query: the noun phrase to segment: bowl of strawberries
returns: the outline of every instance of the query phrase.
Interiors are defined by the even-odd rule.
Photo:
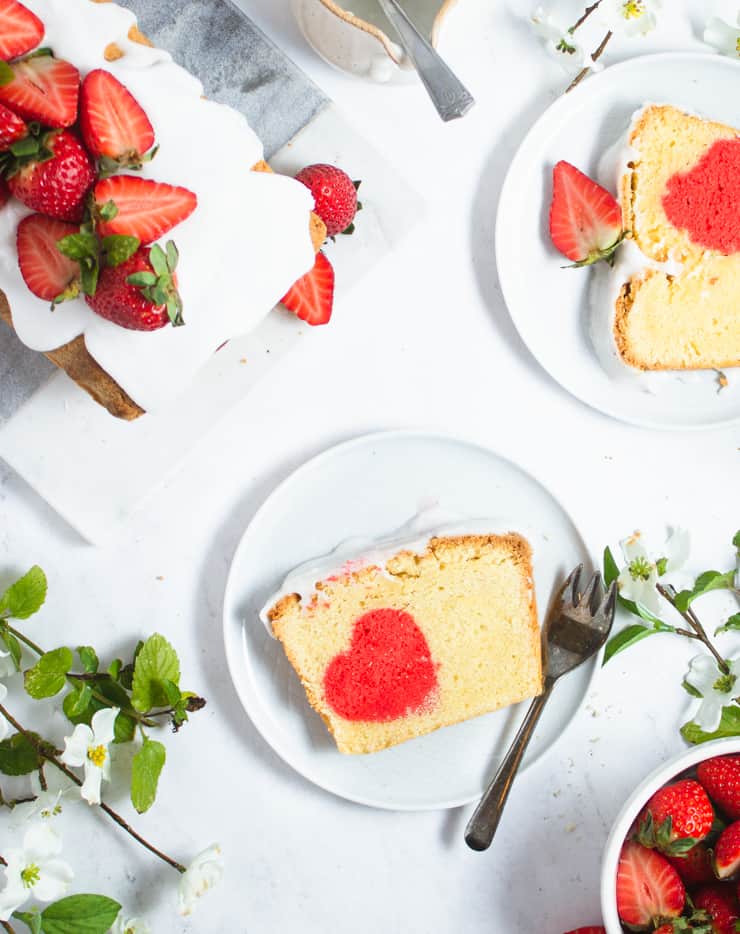
[[[660,767],[641,783],[621,810],[606,845],[602,867],[601,886],[602,913],[606,934],[623,934],[630,931],[649,931],[658,934],[689,932],[696,934],[736,934],[740,927],[740,739],[725,739],[694,747]]]

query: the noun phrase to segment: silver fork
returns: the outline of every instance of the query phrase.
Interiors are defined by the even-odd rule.
[[[465,840],[469,847],[478,851],[486,850],[490,845],[496,831],[513,782],[538,721],[558,679],[574,669],[596,653],[605,643],[613,623],[617,597],[616,582],[612,583],[605,596],[600,574],[595,572],[582,594],[579,588],[583,565],[579,565],[569,576],[561,588],[548,614],[543,632],[544,668],[544,689],[541,695],[534,699],[509,750],[466,827]]]

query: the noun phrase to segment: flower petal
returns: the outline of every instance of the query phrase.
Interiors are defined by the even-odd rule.
[[[92,805],[96,805],[100,804],[101,798],[100,791],[103,774],[102,770],[96,766],[88,759],[85,764],[85,778],[82,786],[80,792],[82,798]]]
[[[223,861],[219,844],[213,844],[196,857],[180,880],[178,891],[178,911],[183,916],[189,915],[193,910],[198,899],[221,881],[223,874]]]
[[[54,859],[46,862],[40,866],[40,878],[32,888],[34,897],[41,902],[48,902],[55,901],[65,894],[74,876],[72,868],[65,861]]]
[[[723,702],[720,695],[715,693],[703,699],[698,711],[693,718],[693,722],[705,732],[712,733],[717,730],[720,724],[723,706]]]
[[[685,676],[685,680],[692,686],[701,692],[705,696],[712,692],[714,683],[716,682],[720,674],[716,663],[712,657],[707,654],[702,654],[696,656],[689,661],[689,669]]]
[[[680,569],[684,565],[688,559],[690,551],[690,533],[686,530],[679,527],[675,529],[665,543],[664,554],[667,560],[666,565],[666,572],[673,572]]]
[[[20,881],[19,884],[8,884],[0,893],[0,921],[8,922],[12,916],[13,912],[22,906],[27,900],[30,894],[29,890]]]
[[[91,724],[94,738],[92,745],[102,745],[108,746],[113,741],[115,733],[114,727],[120,708],[106,708],[96,712],[92,719]]]
[[[65,738],[65,749],[60,757],[62,762],[73,767],[79,767],[83,765],[87,759],[87,755],[88,747],[92,744],[93,736],[93,732],[90,727],[85,724],[79,724],[75,728],[71,736]]]
[[[740,57],[740,52],[737,45],[740,40],[740,34],[737,29],[717,17],[712,17],[707,23],[703,37],[705,42],[715,47],[723,54],[736,58]],[[740,16],[738,16],[738,24],[740,27]]]
[[[649,557],[644,542],[643,532],[635,531],[631,536],[621,541],[620,546],[625,560],[628,565],[637,559],[642,558],[649,562]]]
[[[48,822],[38,822],[30,826],[24,835],[23,848],[27,861],[40,863],[61,853],[62,847],[62,840],[60,836]]]

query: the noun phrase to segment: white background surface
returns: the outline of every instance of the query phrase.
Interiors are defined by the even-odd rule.
[[[226,850],[227,873],[222,889],[205,902],[186,930],[201,932],[353,932],[555,934],[598,920],[599,857],[610,823],[630,789],[646,772],[682,746],[677,730],[686,702],[678,683],[690,651],[678,641],[658,637],[608,666],[570,732],[550,755],[517,783],[495,843],[487,855],[468,852],[461,837],[467,811],[409,814],[375,811],[340,801],[304,782],[274,756],[245,717],[227,676],[220,636],[221,604],[227,568],[242,530],[269,491],[302,461],[331,444],[369,430],[410,426],[456,432],[498,449],[546,482],[572,515],[594,553],[637,526],[678,522],[692,528],[699,563],[726,566],[732,557],[727,543],[738,525],[738,430],[657,434],[619,424],[578,404],[541,371],[520,342],[501,302],[493,259],[493,221],[505,167],[528,127],[564,86],[561,74],[539,49],[524,20],[529,3],[460,0],[442,46],[479,101],[465,121],[445,127],[436,120],[420,89],[365,86],[330,69],[305,48],[284,1],[241,0],[250,14],[346,111],[347,115],[430,199],[424,227],[337,310],[335,322],[279,365],[196,452],[185,469],[110,545],[91,549],[14,476],[0,472],[0,571],[5,578],[37,561],[50,573],[51,599],[33,629],[43,643],[94,641],[113,652],[132,648],[139,633],[160,629],[182,650],[185,684],[208,697],[210,704],[178,738],[173,736],[159,804],[136,824],[183,860],[217,838]],[[93,816],[82,811],[73,856],[80,890],[106,891],[148,916],[157,934],[184,929],[174,913],[171,875]],[[699,47],[693,35],[711,10],[735,17],[735,3],[671,2],[663,32],[621,52]]]

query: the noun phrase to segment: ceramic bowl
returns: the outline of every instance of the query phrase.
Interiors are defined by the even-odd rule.
[[[342,0],[342,4],[331,0],[291,0],[293,12],[305,38],[318,54],[331,64],[348,73],[382,83],[410,81],[416,76],[402,49],[396,42],[393,28],[382,12],[376,0]],[[404,0],[404,8],[415,24],[436,46],[444,20],[458,0]]]
[[[601,901],[603,922],[608,934],[625,934],[618,917],[616,902],[616,876],[622,844],[633,822],[652,795],[661,787],[704,760],[718,756],[740,753],[740,737],[718,740],[693,747],[662,765],[647,777],[635,790],[626,802],[618,816],[605,846],[601,875]]]

